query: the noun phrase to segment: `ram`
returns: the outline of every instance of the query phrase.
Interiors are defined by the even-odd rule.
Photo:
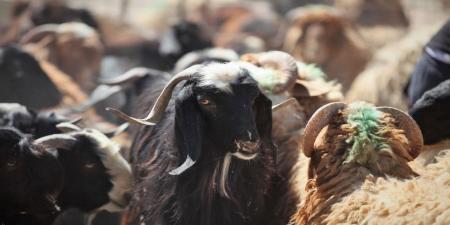
[[[401,199],[404,191],[400,184],[421,182],[415,179],[418,175],[410,166],[408,162],[413,160],[421,151],[423,144],[422,136],[419,128],[412,118],[405,113],[394,108],[386,107],[376,107],[363,103],[348,104],[337,102],[323,106],[312,117],[305,128],[302,146],[304,154],[310,158],[308,174],[309,179],[306,185],[306,195],[300,204],[298,212],[293,216],[291,224],[362,224],[370,221],[381,225],[383,223],[373,221],[398,221],[394,224],[409,223],[410,219],[408,215],[427,218],[428,213],[423,211],[401,211],[401,207],[389,209],[390,203]],[[394,198],[377,198],[372,196],[385,191],[382,186],[391,186],[391,191],[395,191],[399,194]],[[422,198],[414,202],[403,203],[397,202],[397,206],[405,204],[416,206],[423,204],[425,208],[436,203],[435,201],[425,203]],[[363,199],[356,197],[365,194],[367,198]],[[357,204],[361,207],[353,207]]]
[[[235,62],[223,64],[215,63],[193,66],[173,76],[158,96],[157,87],[148,87],[140,99],[136,115],[145,115],[149,104],[154,106],[145,119],[138,119],[114,110],[118,115],[131,123],[145,125],[137,130],[131,152],[131,161],[133,165],[135,182],[134,196],[125,220],[125,224],[196,224],[200,225],[221,224],[270,224],[274,220],[280,219],[273,215],[272,203],[275,196],[275,149],[271,137],[271,101],[261,93],[257,83],[246,68]]]

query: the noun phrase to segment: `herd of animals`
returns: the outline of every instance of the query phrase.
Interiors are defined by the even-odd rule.
[[[428,35],[426,51],[400,56],[396,72],[377,64],[377,56],[361,41],[367,38],[372,46],[382,45],[380,40],[356,29],[355,23],[366,27],[377,21],[383,26],[408,27],[408,19],[402,9],[401,1],[390,1],[390,11],[379,1],[359,1],[361,10],[373,7],[387,15],[371,20],[371,10],[347,19],[334,7],[318,5],[298,7],[287,12],[284,19],[265,3],[237,3],[220,6],[216,9],[201,9],[202,21],[181,18],[156,38],[145,36],[125,24],[94,16],[89,10],[71,8],[59,0],[37,4],[19,0],[11,5],[9,22],[0,29],[0,225],[77,225],[81,224],[166,225],[231,225],[384,224],[450,224],[450,59],[443,56],[450,51],[450,20]],[[406,61],[418,64],[407,71],[400,65]],[[416,44],[420,50],[424,44]]]

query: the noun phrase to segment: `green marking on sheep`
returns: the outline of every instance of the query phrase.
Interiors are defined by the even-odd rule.
[[[262,89],[270,94],[272,94],[276,84],[279,82],[279,79],[275,71],[268,69],[261,69],[256,73],[255,73],[252,75],[254,79],[258,82],[259,85]]]
[[[365,103],[361,102],[350,104],[348,108],[349,112],[347,119],[347,123],[352,126],[355,130],[351,136],[346,140],[351,146],[347,153],[348,154],[344,163],[355,162],[359,164],[364,165],[377,160],[377,154],[381,149],[386,149],[387,145],[384,138],[379,135],[380,125],[379,119],[380,121],[381,112],[374,107]]]

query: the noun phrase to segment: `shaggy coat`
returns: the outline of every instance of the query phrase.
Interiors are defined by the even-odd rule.
[[[374,182],[385,179],[390,176],[401,179],[405,179],[417,176],[416,172],[406,163],[412,159],[408,153],[410,148],[408,140],[402,130],[397,128],[397,120],[389,114],[380,112],[379,122],[373,121],[361,126],[369,127],[377,123],[377,129],[370,128],[368,133],[364,133],[354,124],[347,121],[350,109],[343,109],[333,116],[331,123],[321,131],[315,142],[314,147],[307,174],[310,179],[307,181],[305,190],[306,194],[297,213],[293,217],[290,224],[294,225],[317,224],[335,224],[328,221],[339,219],[341,223],[348,224],[354,223],[353,217],[356,210],[346,214],[335,214],[334,211],[338,208],[337,204],[346,198],[351,198],[355,192],[360,192],[364,190],[363,183],[368,182]],[[370,142],[358,142],[358,137],[369,137]],[[340,207],[349,207],[342,203]],[[357,224],[364,223],[358,220]],[[364,112],[363,117],[368,115]]]
[[[272,184],[276,181],[275,170],[275,149],[271,140],[271,118],[270,101],[256,89],[256,83],[249,75],[245,69],[232,70],[234,64],[209,64],[201,80],[191,79],[182,83],[173,91],[173,95],[176,100],[171,100],[161,121],[154,126],[150,127],[140,128],[136,135],[132,148],[131,161],[133,165],[136,184],[135,193],[126,219],[126,224],[181,225],[214,225],[237,224],[244,225],[271,224],[274,219],[271,199],[276,195],[273,191]],[[198,122],[190,123],[191,117],[198,106],[195,102],[189,102],[190,108],[186,108],[181,99],[196,97],[191,93],[186,93],[192,87],[206,83],[214,86],[224,84],[223,88],[227,89],[229,82],[233,83],[238,78],[237,86],[231,85],[232,93],[239,93],[227,95],[221,102],[232,101],[237,109],[242,109],[242,103],[233,96],[243,99],[247,99],[249,95],[256,95],[252,112],[255,129],[250,125],[245,125],[242,129],[249,129],[250,138],[258,136],[260,141],[256,157],[247,161],[227,157],[229,149],[223,149],[228,143],[220,144],[235,132],[240,131],[231,129],[240,127],[232,119],[230,124],[223,124],[220,133],[215,133],[206,115],[201,114],[200,120],[205,120],[199,128]],[[193,157],[198,159],[192,167],[178,175],[170,175],[186,156],[193,152],[187,152],[183,144],[191,142],[187,140],[182,141],[186,134],[185,131],[190,133],[188,138],[200,141],[201,154]],[[142,106],[137,114],[142,115],[148,106],[153,104],[158,93],[158,89],[149,87],[138,102]],[[231,118],[239,119],[233,111],[226,113],[228,109],[224,108],[215,115],[223,121],[227,121]],[[221,72],[231,74],[231,80],[223,82],[223,77],[213,82],[215,76]],[[247,81],[250,86],[243,92],[238,90]],[[243,111],[240,117],[248,114]],[[197,131],[201,133],[200,137],[196,136]]]

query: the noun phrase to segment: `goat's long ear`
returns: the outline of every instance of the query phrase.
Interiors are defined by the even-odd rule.
[[[191,167],[200,159],[201,153],[203,132],[202,134],[203,124],[198,107],[197,106],[195,96],[191,87],[186,87],[180,91],[179,97],[176,101],[175,132],[177,145],[180,155],[180,159],[184,159],[184,162],[177,168],[168,173],[172,175],[180,175]]]
[[[264,94],[260,93],[258,97],[255,100],[255,112],[256,110],[255,120],[258,131],[259,134],[262,140],[268,140],[272,138],[272,105],[271,100],[267,98]]]

